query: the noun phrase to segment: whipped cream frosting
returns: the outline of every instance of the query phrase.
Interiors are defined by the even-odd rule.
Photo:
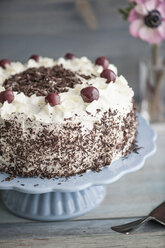
[[[6,90],[2,86],[4,80],[17,73],[19,73],[29,68],[42,66],[49,67],[62,64],[64,68],[87,75],[94,74],[96,77],[87,80],[80,76],[82,84],[77,84],[74,88],[70,88],[68,92],[60,93],[61,104],[53,107],[45,103],[45,97],[33,95],[29,97],[22,93],[14,92],[15,97],[13,102],[9,104],[7,101],[2,104],[0,102],[0,115],[2,119],[10,119],[13,114],[22,113],[29,118],[46,123],[61,123],[65,121],[65,118],[75,117],[75,113],[77,117],[72,120],[76,122],[80,120],[85,125],[92,128],[92,123],[97,122],[100,120],[104,112],[110,109],[113,111],[117,111],[120,115],[125,116],[132,110],[132,98],[134,94],[132,89],[128,85],[127,80],[122,76],[117,76],[115,83],[112,82],[107,84],[106,79],[99,77],[103,69],[102,66],[95,65],[87,57],[76,58],[72,60],[65,60],[64,58],[60,58],[56,61],[50,58],[46,58],[40,57],[38,63],[31,59],[25,64],[18,62],[13,62],[9,65],[6,65],[6,69],[0,68],[0,91]],[[89,103],[84,102],[80,94],[81,89],[90,85],[96,87],[99,91],[99,99]],[[109,69],[113,70],[117,75],[117,69],[114,65],[110,64]]]

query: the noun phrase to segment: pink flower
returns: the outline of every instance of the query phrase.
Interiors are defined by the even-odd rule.
[[[165,0],[133,0],[135,1],[131,1],[136,3],[135,7],[130,11],[128,21],[129,19],[130,25],[130,26],[129,30],[132,36],[137,37],[148,42],[152,44],[157,44],[161,42],[161,41],[165,39]]]

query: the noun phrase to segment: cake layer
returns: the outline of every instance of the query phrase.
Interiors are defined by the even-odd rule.
[[[35,125],[31,125],[32,120],[28,119],[23,115],[18,117],[14,116],[10,121],[6,121],[0,125],[1,143],[1,148],[0,152],[2,164],[0,168],[1,170],[14,175],[27,176],[41,176],[45,177],[66,176],[70,176],[90,170],[98,170],[104,166],[109,165],[114,160],[122,156],[126,156],[130,151],[135,142],[137,122],[135,110],[134,109],[124,118],[119,115],[115,112],[108,111],[104,113],[100,123],[95,123],[92,130],[85,128],[81,123],[73,124],[72,119],[67,120],[62,124],[49,124],[35,123]]]

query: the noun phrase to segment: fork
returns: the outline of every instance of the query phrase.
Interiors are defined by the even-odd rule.
[[[111,227],[112,230],[118,232],[125,234],[128,234],[133,231],[140,227],[143,224],[151,220],[157,221],[158,222],[163,225],[165,225],[165,202],[163,202],[157,207],[147,216],[140,219],[123,225],[115,226]]]

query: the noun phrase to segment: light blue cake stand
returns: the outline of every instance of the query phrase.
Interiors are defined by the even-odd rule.
[[[142,148],[138,150],[138,154],[133,152],[126,158],[122,158],[115,161],[109,166],[104,167],[100,172],[96,172],[90,171],[81,175],[73,176],[67,179],[66,178],[54,179],[42,179],[38,177],[28,178],[23,178],[17,177],[10,181],[4,181],[9,175],[5,173],[0,173],[0,188],[2,190],[2,200],[4,204],[10,211],[19,216],[30,219],[46,221],[64,220],[76,217],[84,214],[96,207],[101,203],[105,196],[105,185],[116,181],[125,174],[139,170],[144,165],[145,159],[152,155],[156,150],[155,139],[156,141],[156,135],[154,131],[150,126],[145,119],[138,115],[139,124],[138,126],[137,145]]]

